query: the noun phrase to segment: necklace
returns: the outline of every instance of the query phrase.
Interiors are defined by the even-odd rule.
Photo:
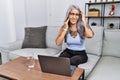
[[[75,38],[77,35],[77,30],[75,31],[69,30],[71,36]]]

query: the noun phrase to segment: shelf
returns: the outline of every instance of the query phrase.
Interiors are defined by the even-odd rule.
[[[105,16],[102,18],[120,18],[120,16]]]
[[[101,16],[95,17],[97,16],[93,17],[95,16],[86,16],[86,18],[102,18]]]
[[[86,3],[84,4],[90,5],[103,4],[110,4],[114,3],[112,4],[116,3],[120,3],[120,1],[116,1],[112,2],[96,2]]]
[[[109,8],[108,8],[111,3],[111,5],[114,4],[114,5],[118,5],[116,6],[117,8],[116,10],[119,10],[119,8],[118,7],[120,7],[120,1],[114,1],[114,2],[111,1],[111,2],[91,2],[91,3],[85,3],[85,14],[86,14],[86,18],[87,18],[89,24],[91,24],[93,22],[97,23],[97,24],[102,25],[103,27],[106,27],[106,23],[108,23],[107,20],[109,20],[110,22],[113,22],[115,24],[116,23],[116,20],[118,22],[119,26],[118,27],[120,28],[120,15],[119,15],[120,13],[117,14],[112,16],[109,15],[106,15],[106,12],[107,12],[107,14],[109,13],[107,11]],[[92,15],[92,16],[89,16],[88,13],[89,10],[93,6],[94,8],[96,6],[98,7],[98,4],[100,8],[99,8],[101,11],[99,16],[94,16]],[[89,19],[93,19],[93,21]],[[112,19],[113,21],[111,21]],[[108,4],[110,4],[108,5]],[[115,19],[113,20],[113,19]],[[119,6],[118,6],[119,5]],[[115,21],[114,21],[115,20]]]
[[[95,17],[97,16],[93,17],[95,16],[86,16],[86,18],[120,18],[120,16],[101,16]]]

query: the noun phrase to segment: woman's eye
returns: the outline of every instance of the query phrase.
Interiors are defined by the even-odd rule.
[[[75,16],[73,15],[78,16],[80,15],[77,13],[70,13],[71,16]]]

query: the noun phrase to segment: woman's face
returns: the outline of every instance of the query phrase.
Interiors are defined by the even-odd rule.
[[[78,10],[74,8],[70,11],[68,18],[69,17],[70,24],[72,24],[72,25],[76,24],[79,18],[80,14]]]

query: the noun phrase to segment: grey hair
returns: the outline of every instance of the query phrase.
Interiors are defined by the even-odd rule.
[[[81,39],[84,39],[85,38],[84,33],[84,26],[82,20],[82,16],[80,15],[77,23],[78,32],[80,35]],[[70,13],[72,9],[75,9],[79,11],[79,13],[81,13],[81,11],[79,7],[79,6],[74,5],[70,5],[68,9],[66,14],[65,21],[67,20]],[[69,25],[69,24],[68,23],[68,25]]]

